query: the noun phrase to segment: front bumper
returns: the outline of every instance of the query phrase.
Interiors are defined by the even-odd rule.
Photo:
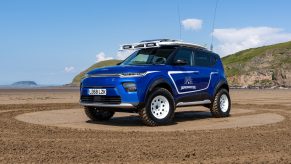
[[[80,105],[85,106],[100,107],[105,108],[109,108],[132,109],[136,109],[144,102],[142,98],[141,98],[144,93],[143,94],[144,89],[141,87],[139,87],[138,92],[127,92],[124,88],[122,84],[126,82],[132,82],[136,84],[141,84],[141,83],[137,81],[141,79],[139,78],[126,78],[106,77],[90,77],[92,78],[87,78],[82,81],[80,91]],[[107,94],[103,96],[93,96],[88,94],[88,90],[91,88],[101,89],[105,89],[107,90]]]
[[[119,108],[132,109],[136,108],[136,105],[128,103],[113,104],[99,103],[90,103],[80,102],[80,105],[85,106],[97,107],[108,108]]]

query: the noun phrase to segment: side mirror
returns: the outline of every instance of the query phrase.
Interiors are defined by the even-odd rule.
[[[119,65],[123,62],[120,62],[115,65]]]
[[[187,65],[187,62],[185,60],[179,59],[175,61],[174,64],[175,65]]]

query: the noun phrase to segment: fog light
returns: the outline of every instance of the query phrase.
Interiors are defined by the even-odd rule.
[[[131,82],[127,82],[122,84],[124,88],[127,92],[136,92],[137,91],[136,84]]]

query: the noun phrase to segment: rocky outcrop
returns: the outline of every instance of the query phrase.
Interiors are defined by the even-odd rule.
[[[282,43],[277,45],[267,46],[259,48],[246,50],[227,57],[223,59],[228,80],[231,86],[238,87],[244,87],[242,88],[251,87],[271,88],[278,87],[291,87],[291,41],[286,43]]]
[[[232,76],[228,78],[228,80],[231,86],[244,87],[242,88],[253,87],[280,87],[291,87],[291,73],[289,70],[287,71],[281,69],[277,71],[271,70],[254,71],[247,73],[249,74],[238,75]]]

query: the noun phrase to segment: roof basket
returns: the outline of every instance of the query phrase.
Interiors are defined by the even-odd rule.
[[[141,43],[146,42],[174,42],[179,40],[167,39],[154,39],[152,40],[145,40],[141,41]]]
[[[157,39],[153,40],[145,40],[138,43],[129,44],[121,45],[120,50],[133,50],[137,49],[154,48],[164,46],[182,46],[196,48],[206,49],[205,47],[195,44],[183,42],[178,40],[166,39]]]

